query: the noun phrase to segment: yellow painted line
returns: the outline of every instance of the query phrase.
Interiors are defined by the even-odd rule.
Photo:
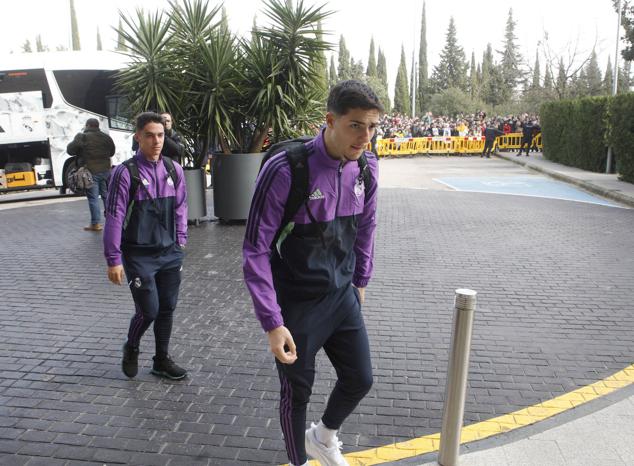
[[[560,396],[514,412],[463,427],[461,434],[461,443],[465,443],[486,438],[533,424],[615,391],[634,383],[634,363],[626,368],[604,379]],[[440,432],[430,435],[367,450],[349,453],[344,456],[351,466],[367,466],[405,459],[433,452],[439,450]],[[319,462],[312,460],[308,463],[312,466],[319,466]]]

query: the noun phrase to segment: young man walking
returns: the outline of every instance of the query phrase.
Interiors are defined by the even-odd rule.
[[[136,309],[130,323],[127,340],[123,347],[122,370],[127,377],[135,377],[138,371],[139,344],[144,333],[154,322],[155,350],[152,370],[153,374],[176,380],[184,378],[188,373],[169,357],[168,348],[172,330],[173,314],[177,303],[185,245],[187,240],[187,217],[186,190],[182,167],[162,156],[165,129],[162,117],[156,113],[146,112],[137,116],[135,138],[139,144],[139,149],[134,157],[115,168],[111,179],[106,208],[106,222],[104,234],[104,249],[108,267],[108,277],[111,282],[122,285],[127,278]]]
[[[372,277],[378,168],[376,156],[365,149],[376,129],[383,109],[375,93],[363,83],[351,80],[337,84],[331,91],[328,100],[325,127],[316,138],[306,143],[308,172],[308,197],[288,225],[281,225],[291,186],[291,174],[287,155],[281,152],[268,160],[258,178],[249,216],[243,248],[243,265],[246,284],[252,296],[256,315],[268,337],[271,352],[275,355],[281,386],[280,420],[290,463],[295,466],[306,465],[308,454],[326,466],[348,464],[341,453],[336,431],[371,388],[372,376],[369,343],[361,310],[366,286]],[[320,422],[306,430],[306,411],[315,377],[315,355],[322,347],[336,370],[338,378]],[[362,172],[363,165],[371,173],[367,187]]]

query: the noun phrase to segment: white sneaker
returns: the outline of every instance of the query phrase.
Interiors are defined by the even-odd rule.
[[[349,464],[343,456],[341,452],[342,446],[342,441],[341,443],[335,435],[335,446],[329,447],[319,442],[315,434],[317,425],[311,422],[311,427],[305,431],[305,448],[308,455],[320,462],[321,466],[349,466]]]

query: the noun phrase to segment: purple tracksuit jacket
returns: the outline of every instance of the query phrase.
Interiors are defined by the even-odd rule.
[[[135,158],[144,187],[139,185],[135,194],[130,217],[124,231],[124,225],[128,208],[131,177],[128,169],[122,164],[115,167],[109,181],[109,186],[106,204],[106,219],[103,238],[104,244],[104,253],[108,266],[122,265],[122,254],[134,253],[151,255],[163,252],[177,244],[185,245],[187,241],[187,216],[186,189],[182,167],[175,161],[176,182],[169,177],[161,156],[157,162],[150,162],[138,151]]]
[[[358,287],[365,287],[370,279],[373,266],[374,235],[376,226],[376,217],[378,166],[376,157],[370,152],[365,152],[372,179],[367,195],[357,162],[342,162],[331,158],[326,151],[322,133],[306,145],[309,151],[309,200],[301,207],[286,231],[274,245],[272,243],[281,223],[290,188],[290,170],[285,153],[278,154],[267,161],[258,177],[249,215],[243,247],[243,266],[245,281],[253,300],[256,315],[265,331],[269,331],[284,324],[278,300],[280,296],[296,301],[310,300],[352,283]],[[307,208],[317,222],[312,223]]]

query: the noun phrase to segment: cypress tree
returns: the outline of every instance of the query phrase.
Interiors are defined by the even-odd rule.
[[[355,61],[351,56],[350,63],[350,79],[353,79],[362,81],[365,76],[363,64],[361,60]]]
[[[532,89],[539,89],[540,87],[540,83],[541,75],[539,59],[539,54],[537,53],[534,67],[533,72],[533,76],[531,86]]]
[[[340,81],[347,80],[351,78],[351,68],[350,63],[351,57],[349,52],[346,47],[345,40],[343,35],[341,35],[339,45],[339,54],[337,74]]]
[[[596,53],[594,49],[593,50],[590,59],[585,69],[585,78],[584,89],[588,95],[593,96],[597,96],[602,94],[602,79],[601,72],[599,67]]]
[[[569,83],[568,87],[570,91],[570,97],[581,97],[589,95],[588,81],[586,71],[585,69],[581,69],[578,76],[576,75],[572,76]]]
[[[416,105],[415,99],[413,99],[416,91],[416,78],[415,63],[415,59],[414,50],[412,50],[412,63],[410,77],[410,81],[409,92],[408,96],[410,100],[410,106],[411,116],[414,117],[415,115],[415,107],[412,107],[412,100],[414,100],[414,105]]]
[[[45,46],[42,41],[41,35],[38,34],[36,37],[36,51],[39,52],[43,52],[48,51],[48,47]]]
[[[559,99],[565,98],[567,94],[567,89],[568,79],[566,73],[565,66],[563,62],[563,58],[560,58],[558,65],[558,73],[556,82],[555,86]]]
[[[466,70],[465,55],[463,49],[458,44],[455,23],[453,17],[451,17],[446,36],[446,43],[441,53],[440,62],[434,69],[431,80],[433,88],[436,92],[453,87],[466,91]]]
[[[32,53],[32,48],[31,43],[29,39],[27,39],[22,46],[22,49],[23,53]]]
[[[469,82],[469,92],[471,97],[475,99],[478,95],[478,75],[476,67],[475,55],[475,51],[472,51],[470,67]]]
[[[504,50],[501,52],[502,56],[500,65],[505,87],[504,91],[506,99],[512,97],[519,81],[520,75],[520,71],[519,66],[521,62],[521,55],[517,52],[518,48],[516,44],[515,28],[516,24],[513,20],[512,11],[512,7],[508,13],[505,35]]]
[[[117,30],[118,34],[116,50],[119,51],[126,51],[127,49],[126,45],[125,44],[125,40],[122,34],[123,29],[122,22],[121,18],[119,18],[119,22]]]
[[[546,69],[544,79],[544,89],[548,91],[552,91],[554,88],[553,78],[550,66],[547,66]]]
[[[622,94],[620,93],[625,93],[629,92],[630,88],[631,80],[630,76],[631,74],[631,61],[625,60],[622,67],[619,68],[619,78],[617,84],[617,93]]]
[[[396,77],[394,97],[394,110],[403,114],[408,115],[410,114],[411,108],[409,94],[408,75],[404,47],[402,44],[401,58]]]
[[[222,34],[228,34],[229,32],[229,27],[228,16],[226,10],[227,9],[223,6],[221,10],[221,16],[220,29]]]
[[[416,106],[417,106],[417,112],[420,116],[428,109],[430,98],[430,89],[428,73],[427,48],[426,31],[426,2],[423,2],[423,6],[421,22],[421,29],[419,51],[418,78]]]
[[[97,28],[97,50],[99,51],[103,50],[102,46],[102,42],[99,30],[99,28]]]
[[[375,47],[373,37],[371,39],[369,55],[368,62],[367,70],[366,71],[366,75],[372,77],[377,77],[377,64],[375,54]]]
[[[324,101],[327,97],[327,92],[329,88],[329,81],[328,64],[326,56],[324,51],[320,51],[318,55],[312,65],[315,71],[320,77],[319,85]],[[323,38],[323,32],[321,22],[319,22],[318,27],[316,33],[316,38],[321,41]],[[255,30],[255,28],[255,17],[253,26]]]
[[[331,89],[337,84],[338,80],[337,73],[334,60],[334,55],[331,55],[330,63],[329,76],[329,85]]]
[[[491,44],[489,43],[483,55],[482,72],[482,78],[480,88],[480,97],[487,103],[491,105],[497,105],[502,104],[505,100],[504,88],[505,88],[504,78],[500,69],[494,62],[493,57],[493,52]]]
[[[378,51],[377,74],[378,77],[387,89],[388,85],[387,69],[385,56],[382,51],[380,47],[379,47]]]
[[[613,79],[613,71],[611,62],[611,58],[612,57],[608,56],[607,66],[603,82],[603,93],[608,95],[612,95]]]
[[[80,41],[76,13],[74,4],[74,0],[70,0],[70,11],[71,21],[72,43],[72,50],[76,51],[80,50]]]

